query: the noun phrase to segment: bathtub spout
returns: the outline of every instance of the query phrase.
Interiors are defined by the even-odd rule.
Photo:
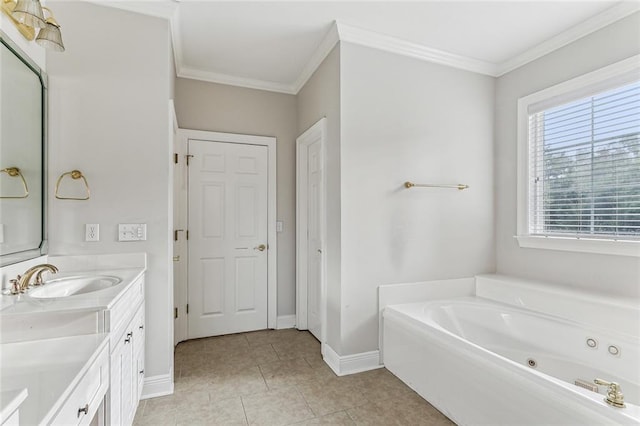
[[[619,384],[615,382],[609,382],[596,378],[593,382],[599,385],[608,386],[607,396],[604,400],[610,405],[620,408],[625,408],[624,400],[624,396],[622,392]]]

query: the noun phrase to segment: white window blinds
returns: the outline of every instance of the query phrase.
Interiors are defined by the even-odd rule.
[[[529,115],[529,234],[541,236],[564,236],[617,239],[640,239],[640,82],[634,82],[608,91],[540,111]]]

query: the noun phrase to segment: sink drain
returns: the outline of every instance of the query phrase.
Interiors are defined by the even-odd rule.
[[[528,361],[527,362],[528,366],[532,368],[536,368],[537,367],[537,363],[534,359],[530,358],[526,360]]]

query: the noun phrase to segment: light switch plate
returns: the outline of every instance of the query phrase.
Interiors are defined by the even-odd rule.
[[[147,238],[147,231],[146,224],[118,224],[118,241],[145,241]]]

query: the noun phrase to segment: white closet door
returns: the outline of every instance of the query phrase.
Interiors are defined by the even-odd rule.
[[[189,338],[219,335],[267,328],[267,266],[268,148],[264,146],[193,140],[189,140],[189,213]]]

